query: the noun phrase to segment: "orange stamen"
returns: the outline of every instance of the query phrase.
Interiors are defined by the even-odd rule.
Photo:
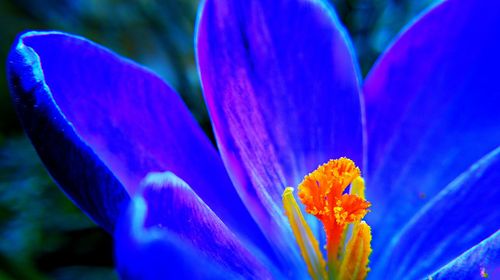
[[[306,206],[306,212],[313,215],[323,223],[327,238],[327,242],[326,246],[328,257],[328,265],[329,275],[337,275],[340,268],[340,260],[338,259],[342,252],[340,252],[344,245],[343,242],[348,224],[359,222],[366,214],[370,205],[364,198],[357,195],[344,193],[347,187],[356,179],[360,177],[360,170],[355,165],[353,161],[347,158],[339,158],[341,159],[331,160],[306,176],[298,188],[298,195],[301,201]]]

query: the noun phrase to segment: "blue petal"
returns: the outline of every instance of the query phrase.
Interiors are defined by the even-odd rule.
[[[448,279],[482,279],[486,278],[491,279],[500,279],[500,231],[497,231],[496,233],[472,248],[445,266],[440,269],[431,276],[433,280]]]
[[[124,215],[132,219],[118,223],[117,230],[115,234],[115,258],[117,269],[121,279],[173,279],[177,278],[184,279],[207,279],[211,277],[219,279],[233,279],[238,276],[233,273],[228,271],[202,254],[196,248],[167,229],[147,230],[142,229],[147,208],[143,200],[137,199],[132,201],[130,208]]]
[[[27,133],[45,164],[57,182],[76,202],[105,228],[112,230],[118,211],[117,203],[128,197],[127,193],[133,194],[141,179],[150,171],[171,170],[184,177],[195,190],[228,225],[256,241],[263,240],[262,234],[240,200],[215,149],[194,120],[177,94],[160,79],[149,71],[83,38],[56,32],[30,32],[20,36],[11,53],[8,66],[15,104]]]
[[[500,197],[500,146],[474,165],[445,188],[418,212],[402,230],[399,234],[393,237],[390,243],[385,246],[383,255],[374,266],[373,273],[375,279],[389,273],[396,279],[420,279],[446,264],[499,229],[500,229],[500,212],[498,208]]]
[[[95,152],[78,134],[74,127],[62,113],[56,104],[44,79],[44,73],[41,67],[40,60],[36,50],[25,44],[25,40],[41,34],[32,32],[21,35],[13,47],[8,59],[8,72],[11,91],[18,114],[27,133],[45,165],[58,184],[88,215],[109,232],[113,231],[116,220],[125,204],[129,201],[129,196],[122,184],[108,167],[103,163]]]
[[[158,263],[160,271],[169,270],[175,274],[177,267],[170,264],[170,259],[178,259],[177,254],[187,267],[191,266],[191,271],[187,270],[183,273],[197,273],[205,268],[197,263],[200,258],[210,262],[210,267],[221,268],[229,273],[223,278],[229,278],[235,275],[244,278],[267,279],[272,277],[267,267],[272,267],[268,262],[266,266],[251,251],[241,243],[238,239],[209,208],[191,189],[185,182],[170,172],[163,173],[150,173],[143,182],[143,191],[135,196],[129,212],[123,219],[124,225],[116,232],[118,267],[122,274],[133,274],[129,271],[133,269],[140,279],[152,272],[148,269],[157,269],[150,266],[150,262]],[[189,261],[189,254],[196,255],[195,259]],[[134,257],[136,253],[140,255],[140,259]],[[158,259],[163,260],[163,264],[159,263]],[[174,245],[173,249],[168,247]]]
[[[299,258],[296,246],[282,209],[281,196],[286,186],[295,186],[310,172],[329,159],[346,156],[362,165],[362,130],[357,68],[347,36],[331,7],[321,1],[213,1],[207,0],[202,9],[198,24],[197,41],[197,57],[204,92],[222,157],[240,194],[263,230],[281,252],[284,261],[293,264]]]
[[[373,202],[372,211],[366,218],[373,227],[374,249],[374,259],[381,252],[393,232],[404,225],[425,203],[472,164],[500,144],[500,124],[498,68],[500,64],[500,6],[497,1],[451,0],[443,2],[421,18],[403,34],[383,56],[371,72],[364,85],[367,123],[368,161],[367,198]]]

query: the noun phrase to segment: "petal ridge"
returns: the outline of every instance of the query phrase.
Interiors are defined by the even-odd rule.
[[[436,280],[445,279],[483,279],[487,278],[496,279],[500,276],[500,230],[499,230],[486,239],[438,270],[429,277]]]
[[[392,238],[391,242],[385,246],[385,250],[374,269],[374,276],[380,276],[389,272],[397,278],[419,279],[449,262],[496,231],[500,228],[500,213],[497,209],[497,203],[500,199],[500,188],[497,187],[500,181],[500,145],[476,163],[458,177],[431,200],[396,234]]]

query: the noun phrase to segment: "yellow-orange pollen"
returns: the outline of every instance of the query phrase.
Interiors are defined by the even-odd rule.
[[[360,171],[353,161],[347,158],[340,159],[330,160],[305,177],[298,187],[298,197],[305,206],[306,212],[314,216],[322,222],[326,233],[326,242],[327,260],[326,265],[318,248],[308,248],[318,243],[314,237],[301,235],[299,229],[310,230],[307,224],[293,217],[302,215],[299,208],[297,213],[293,212],[287,204],[296,203],[288,187],[283,196],[285,211],[308,268],[310,274],[313,279],[365,279],[368,272],[368,258],[371,251],[371,231],[369,226],[362,220],[367,213],[370,204],[364,197],[364,182],[360,175]],[[345,191],[350,184],[351,186],[349,193]],[[317,263],[313,261],[319,259]]]

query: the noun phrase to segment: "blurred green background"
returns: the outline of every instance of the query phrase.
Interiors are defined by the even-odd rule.
[[[117,279],[113,267],[112,238],[75,207],[53,183],[21,129],[10,100],[4,65],[0,70],[0,279]],[[25,30],[60,30],[84,36],[103,45],[152,69],[177,90],[207,133],[211,134],[210,124],[201,94],[193,53],[193,33],[198,1],[188,0],[141,0],[129,1],[107,0],[0,0],[0,64],[5,65],[8,51],[17,34]],[[354,44],[363,75],[367,73],[379,55],[406,24],[435,1],[431,0],[332,0],[341,20],[348,29]]]

